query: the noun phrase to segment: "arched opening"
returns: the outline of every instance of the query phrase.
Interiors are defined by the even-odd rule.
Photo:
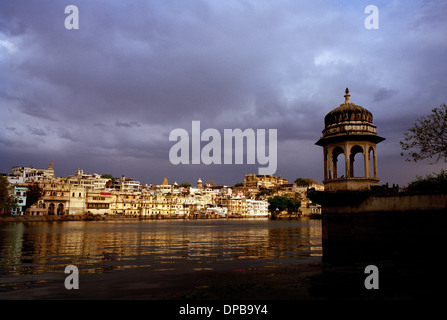
[[[339,147],[334,148],[333,152],[332,153],[332,162],[333,166],[332,177],[334,179],[341,177],[340,178],[344,177],[345,171],[345,159],[344,152],[343,148],[338,146]],[[338,158],[340,154],[344,156],[340,159]]]
[[[365,166],[365,160],[363,148],[357,145],[356,145],[351,148],[350,157],[350,177],[366,177]]]
[[[55,213],[55,207],[54,203],[50,203],[48,207],[48,215],[54,215]]]
[[[375,166],[376,164],[376,157],[374,148],[371,146],[368,151],[369,163],[369,177],[372,177],[377,178],[377,171]]]
[[[64,213],[64,207],[62,203],[60,203],[57,208],[57,215],[63,215]]]

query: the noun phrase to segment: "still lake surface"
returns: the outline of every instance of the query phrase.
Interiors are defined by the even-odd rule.
[[[309,219],[272,221],[267,219],[238,219],[201,220],[89,221],[0,223],[0,293],[6,293],[53,281],[52,274],[62,275],[67,264],[77,266],[80,274],[97,274],[118,272],[127,269],[144,267],[151,272],[160,274],[198,272],[209,270],[221,271],[252,267],[263,268],[320,261],[322,254],[321,229],[321,221]]]

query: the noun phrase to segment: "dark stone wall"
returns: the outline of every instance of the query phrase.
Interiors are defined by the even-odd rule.
[[[426,261],[431,259],[438,260],[445,250],[445,237],[447,233],[447,212],[438,211],[428,212],[394,212],[372,213],[322,214],[323,261],[331,263],[344,263],[378,260],[391,260],[406,263],[416,263],[420,260]]]

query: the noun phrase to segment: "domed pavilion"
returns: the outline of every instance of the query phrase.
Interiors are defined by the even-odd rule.
[[[371,112],[364,108],[355,104],[349,100],[350,97],[348,87],[344,95],[345,101],[338,107],[329,112],[325,117],[325,127],[322,132],[323,136],[315,144],[322,146],[324,151],[324,179],[325,191],[350,190],[367,190],[374,185],[378,185],[379,181],[377,174],[377,159],[376,144],[386,139],[377,135],[376,127],[373,123],[373,116]],[[359,168],[354,165],[354,161],[363,156],[363,166],[360,167],[362,172],[354,172],[354,167]],[[344,157],[344,162],[338,163],[340,157]],[[343,166],[344,163],[344,170],[339,170],[338,165]]]

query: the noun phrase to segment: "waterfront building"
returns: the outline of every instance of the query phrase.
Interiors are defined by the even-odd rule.
[[[90,214],[108,214],[110,211],[110,205],[114,198],[110,192],[104,192],[97,190],[91,190],[87,192],[85,203],[86,203],[85,210]]]
[[[26,182],[25,177],[26,179],[25,174],[19,175],[21,176],[17,175],[7,174],[9,175],[5,175],[10,185],[22,184]]]
[[[12,188],[12,192],[17,202],[17,208],[12,210],[11,209],[11,214],[14,215],[21,215],[25,214],[23,209],[26,204],[26,195],[27,189],[26,185],[14,185]]]
[[[47,210],[45,209],[43,200],[37,200],[39,201],[29,207],[26,211],[25,214],[27,215],[36,216],[40,216],[47,215]]]
[[[247,216],[252,217],[265,217],[269,215],[268,206],[268,202],[266,201],[250,199],[246,199],[247,207]]]
[[[150,212],[149,210],[150,215],[165,216],[170,216],[175,215],[176,210],[177,208],[175,198],[173,195],[169,194],[161,193],[157,193],[152,197],[152,201],[150,204]]]
[[[76,186],[70,185],[69,190],[68,214],[73,215],[78,214],[82,214],[87,211],[86,210],[86,188],[83,186]]]
[[[140,182],[124,177],[117,179],[102,178],[99,174],[88,174],[79,168],[74,174],[65,178],[55,178],[53,174],[39,175],[29,167],[13,167],[15,177],[24,177],[32,172],[30,180],[22,185],[17,183],[13,184],[16,193],[20,192],[21,197],[25,196],[27,188],[30,183],[37,183],[42,190],[42,197],[26,211],[27,215],[81,215],[85,214],[100,215],[121,215],[151,217],[151,216],[180,217],[190,216],[200,213],[219,213],[219,215],[234,214],[245,216],[263,216],[268,214],[268,202],[261,200],[248,199],[242,193],[235,197],[231,188],[227,186],[203,186],[201,179],[198,180],[197,188],[191,187],[187,189],[180,187],[175,183],[171,186],[165,176],[161,185],[148,185],[142,186]],[[55,172],[51,164],[48,170]],[[18,199],[25,205],[26,199]],[[19,209],[15,214],[23,210]]]
[[[54,180],[39,181],[38,183],[43,193],[41,200],[43,200],[43,206],[47,211],[47,215],[63,215],[69,212],[68,208],[70,199],[70,186],[66,184],[61,180],[53,179]]]
[[[345,93],[345,102],[338,107],[329,112],[325,117],[325,127],[322,133],[324,135],[315,143],[323,147],[324,161],[324,182],[325,190],[329,191],[342,190],[366,190],[373,186],[378,185],[379,181],[377,170],[377,153],[376,144],[386,139],[377,135],[376,131],[376,127],[373,123],[373,117],[371,112],[364,108],[355,104],[349,100],[350,97],[348,88]],[[354,172],[354,161],[359,153],[363,158],[363,165],[359,169],[363,169],[363,173]],[[338,170],[338,162],[344,165],[344,170]],[[338,160],[339,156],[344,157],[344,161]]]
[[[106,178],[102,178],[100,175],[95,173],[93,174],[83,173],[85,172],[81,169],[79,167],[75,174],[66,178],[65,182],[73,186],[81,186],[90,189],[101,190],[106,188],[106,184],[110,179]]]
[[[264,188],[268,189],[277,187],[281,185],[289,183],[287,179],[281,178],[281,176],[275,177],[272,175],[264,175],[246,174],[244,178],[244,182],[243,183],[245,188],[253,188],[257,189]]]
[[[173,192],[174,187],[172,186],[174,185],[169,185],[168,182],[167,177],[164,177],[163,181],[161,185],[156,185],[156,189],[155,187],[156,192],[163,193],[169,193]]]
[[[41,181],[55,178],[54,168],[53,165],[54,161],[51,161],[50,165],[45,169],[37,169],[30,166],[27,167],[23,166],[16,166],[12,168],[12,172],[11,183],[15,179],[19,180],[18,182]]]
[[[220,203],[222,206],[227,208],[227,211],[229,215],[239,215],[246,216],[248,212],[247,207],[247,199],[244,197],[224,197],[220,199]]]
[[[127,177],[123,176],[122,177],[120,180],[121,184],[120,185],[120,190],[123,192],[135,192],[140,190],[141,188],[141,184],[140,182],[130,178],[125,178]]]

